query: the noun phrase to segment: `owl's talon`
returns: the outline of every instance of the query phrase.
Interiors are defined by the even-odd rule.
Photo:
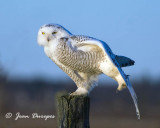
[[[84,88],[80,87],[74,92],[69,94],[72,95],[84,95],[82,96],[86,95],[87,97],[88,93],[88,90]]]

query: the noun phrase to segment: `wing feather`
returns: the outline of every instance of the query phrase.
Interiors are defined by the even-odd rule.
[[[118,62],[121,68],[122,67],[130,66],[134,65],[135,62],[131,59],[127,57],[123,56],[120,56],[116,55],[116,59]]]

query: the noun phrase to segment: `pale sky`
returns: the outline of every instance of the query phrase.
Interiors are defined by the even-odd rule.
[[[104,41],[107,43],[115,54],[127,56],[136,61],[135,66],[131,67],[125,68],[125,72],[136,78],[144,74],[154,77],[160,75],[160,0],[82,0],[78,1],[74,0],[26,0],[28,1],[20,0],[16,0],[12,1],[6,0],[4,1],[0,1],[0,27],[1,25],[0,34],[0,63],[8,74],[9,78],[21,77],[28,78],[39,76],[54,79],[62,78],[66,79],[67,75],[52,62],[43,52],[43,48],[37,45],[37,33],[40,26],[49,23],[56,23],[62,25],[72,33],[79,35],[86,35],[94,37]]]

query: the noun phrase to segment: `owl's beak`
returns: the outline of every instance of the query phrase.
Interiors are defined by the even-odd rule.
[[[48,42],[51,40],[49,36],[47,39]]]

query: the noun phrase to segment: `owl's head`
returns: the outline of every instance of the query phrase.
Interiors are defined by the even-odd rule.
[[[48,45],[50,43],[63,37],[67,37],[71,35],[71,33],[63,27],[57,24],[45,24],[47,25],[42,25],[44,26],[40,27],[38,34],[37,41],[38,39],[38,44],[44,46]]]

